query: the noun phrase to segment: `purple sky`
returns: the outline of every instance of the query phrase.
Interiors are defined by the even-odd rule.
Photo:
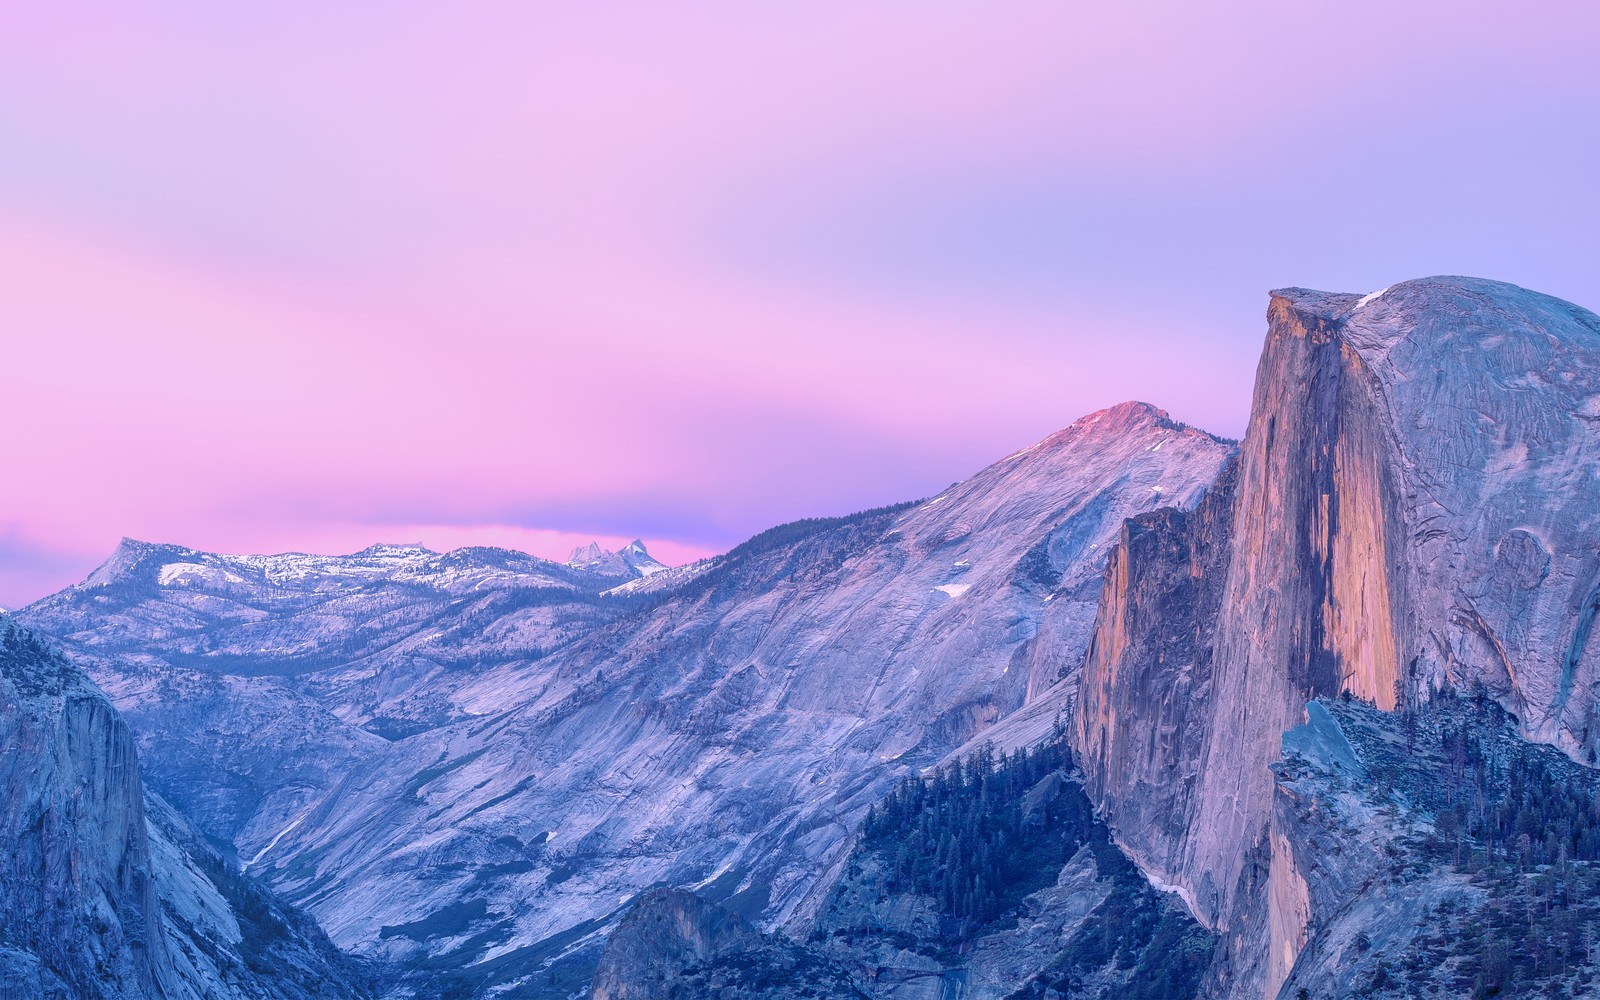
[[[228,551],[352,551],[377,541],[503,544],[557,556],[579,540],[644,538],[670,562],[720,549],[772,523],[924,496],[1097,407],[1141,397],[1220,434],[1242,432],[1268,289],[1285,283],[1362,292],[1433,272],[1494,276],[1600,308],[1600,9],[1592,3],[1043,3],[413,4],[393,2],[187,3],[14,5],[0,13],[0,330],[4,330],[4,489],[0,491],[0,604],[15,606],[82,577],[125,535]]]

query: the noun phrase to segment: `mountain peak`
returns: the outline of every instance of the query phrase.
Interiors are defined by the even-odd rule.
[[[416,543],[375,543],[358,552],[351,554],[351,558],[360,557],[406,556],[421,555],[437,555],[437,553],[418,542]]]
[[[597,542],[591,541],[588,545],[574,547],[567,561],[567,565],[577,568],[586,567],[600,562],[608,555],[613,554],[601,548]]]
[[[147,542],[124,536],[106,560],[98,567],[77,587],[91,587],[109,584],[124,578],[152,555],[187,557],[195,555],[193,550],[172,544]]]
[[[1046,441],[1053,441],[1081,435],[1115,438],[1127,437],[1139,432],[1170,432],[1198,434],[1226,444],[1235,443],[1227,439],[1175,419],[1164,409],[1144,401],[1128,400],[1082,416]]]
[[[1169,424],[1173,422],[1166,410],[1149,403],[1136,400],[1128,400],[1086,415],[1078,419],[1074,424],[1090,425],[1109,430],[1119,429],[1143,423]]]
[[[669,568],[649,554],[643,541],[637,538],[617,552],[604,549],[596,542],[575,548],[566,564],[570,568],[590,571],[602,575],[644,577]]]

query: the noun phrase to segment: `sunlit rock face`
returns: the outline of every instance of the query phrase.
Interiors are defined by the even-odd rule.
[[[1129,526],[1110,562],[1073,733],[1089,786],[1128,850],[1156,877],[1182,892],[1202,921],[1238,935],[1241,992],[1271,994],[1299,953],[1307,904],[1293,864],[1295,845],[1272,829],[1273,763],[1284,731],[1304,721],[1307,700],[1345,693],[1384,709],[1425,699],[1437,687],[1483,688],[1515,714],[1525,735],[1593,761],[1598,738],[1593,691],[1600,660],[1590,629],[1600,590],[1600,319],[1576,306],[1505,284],[1466,278],[1430,278],[1360,297],[1287,289],[1273,294],[1250,424],[1232,481],[1193,513],[1142,518]]]

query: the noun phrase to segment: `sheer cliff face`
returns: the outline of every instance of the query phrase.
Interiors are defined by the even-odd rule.
[[[150,874],[150,845],[146,833],[142,790],[132,734],[103,696],[77,672],[17,628],[0,620],[0,788],[0,843],[4,849],[0,878],[0,960],[0,985],[21,995],[111,997],[150,995],[169,972],[160,912]]]
[[[1391,441],[1384,457],[1395,487],[1390,531],[1405,547],[1392,559],[1391,591],[1397,593],[1394,642],[1404,690],[1421,695],[1430,684],[1485,685],[1521,722],[1527,735],[1593,763],[1600,748],[1593,689],[1600,676],[1600,642],[1590,641],[1600,591],[1600,318],[1573,305],[1503,284],[1463,279],[1438,279],[1397,286],[1352,312],[1344,323],[1344,338],[1381,387],[1379,419]]]
[[[1288,289],[1273,294],[1248,435],[1241,448],[1236,479],[1188,516],[1158,516],[1130,525],[1110,562],[1074,735],[1091,788],[1125,845],[1152,873],[1183,891],[1201,920],[1229,931],[1266,916],[1273,929],[1270,953],[1240,960],[1261,968],[1269,991],[1289,973],[1312,902],[1291,863],[1295,845],[1271,830],[1273,783],[1267,766],[1279,757],[1283,731],[1303,721],[1306,700],[1345,692],[1386,710],[1444,685],[1485,687],[1518,716],[1526,734],[1592,760],[1599,734],[1592,695],[1600,654],[1589,627],[1600,601],[1600,319],[1580,308],[1501,283],[1433,277],[1362,297]]]
[[[229,869],[192,828],[160,799],[146,796],[132,733],[107,700],[81,672],[26,631],[0,617],[0,988],[0,997],[88,1000],[188,1000],[224,996],[253,1000],[300,1000],[315,996],[367,996],[360,979],[314,926]]]

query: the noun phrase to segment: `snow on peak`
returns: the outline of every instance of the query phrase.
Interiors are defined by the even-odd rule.
[[[601,548],[597,542],[592,541],[586,546],[578,546],[574,548],[567,561],[566,565],[576,568],[586,568],[600,562],[608,555],[612,554]]]
[[[645,577],[667,570],[667,566],[654,558],[647,550],[642,540],[636,539],[622,550],[621,556],[628,566],[640,576]]]
[[[635,539],[619,551],[603,550],[597,542],[575,548],[566,564],[570,568],[590,571],[604,575],[645,577],[669,568],[649,554],[642,540]]]

